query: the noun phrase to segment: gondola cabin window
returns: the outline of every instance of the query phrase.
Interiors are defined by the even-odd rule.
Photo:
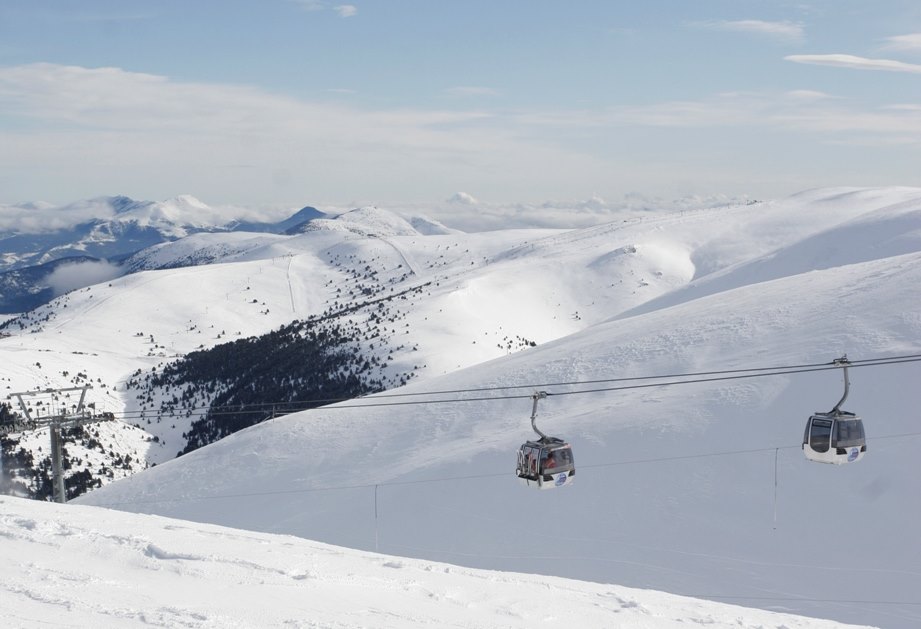
[[[813,450],[820,453],[827,452],[830,446],[831,434],[831,430],[833,422],[829,420],[813,419],[809,443]]]

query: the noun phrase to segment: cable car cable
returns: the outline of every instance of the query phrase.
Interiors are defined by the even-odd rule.
[[[451,393],[481,392],[499,390],[522,389],[539,389],[557,386],[573,386],[585,384],[598,384],[602,383],[688,377],[755,372],[785,372],[789,370],[806,370],[810,368],[824,367],[828,369],[841,368],[833,362],[825,362],[797,365],[748,368],[684,373],[627,377],[592,380],[516,385],[422,392],[372,394],[377,398],[446,394]],[[851,361],[849,366],[857,366],[861,363],[874,363],[863,366],[873,366],[877,363],[882,364],[897,364],[901,362],[915,362],[921,360],[921,354],[908,355]]]
[[[831,362],[769,367],[759,367],[659,375],[653,375],[590,380],[501,386],[405,393],[393,393],[383,392],[347,398],[324,398],[312,400],[271,402],[263,402],[245,405],[230,404],[214,407],[198,407],[213,409],[234,409],[244,405],[246,409],[258,410],[287,405],[308,404],[314,405],[321,402],[323,406],[335,403],[370,398],[372,395],[374,399],[485,392],[520,389],[532,390],[550,387],[568,386],[676,378],[731,374],[744,374],[737,377],[750,377],[801,373],[842,368],[835,361]],[[878,366],[921,361],[921,354],[874,358],[849,361],[849,367]],[[133,414],[142,414],[146,411],[136,410],[122,413],[123,418]],[[695,382],[707,382],[730,378],[710,378],[692,381]],[[622,390],[641,386],[619,388],[599,389],[596,391]],[[516,399],[512,397],[499,397],[493,399]],[[245,409],[235,412],[247,412]],[[656,384],[648,386],[663,386]],[[562,395],[567,393],[556,393]]]
[[[331,405],[338,402],[353,402],[357,400],[371,400],[390,397],[435,395],[451,393],[481,392],[487,390],[505,390],[523,388],[535,388],[543,386],[560,386],[659,378],[667,376],[645,376],[637,378],[625,378],[578,382],[536,385],[519,385],[481,389],[460,389],[452,391],[422,392],[407,394],[377,394],[372,397],[344,398],[326,400],[306,401],[302,403],[326,402],[330,403],[298,410],[314,410],[321,408],[328,410],[466,402],[520,399],[531,399],[531,394],[429,400],[380,402]],[[739,370],[728,370],[713,373],[737,374],[713,377],[597,388],[572,391],[547,392],[548,397],[628,390],[687,384],[694,384],[814,372],[841,369],[840,365],[825,363],[818,366],[808,366],[784,368],[758,368]],[[213,408],[222,409],[241,409],[211,411],[209,407],[200,407],[159,414],[151,409],[150,414],[165,417],[185,417],[189,411],[203,410],[213,416],[238,414],[282,406],[284,402],[247,405],[227,405]],[[921,362],[921,355],[869,359],[852,363],[850,367],[869,367]],[[140,413],[135,419],[146,417],[146,411],[133,411],[116,415],[124,419],[130,419],[129,413]]]
[[[600,392],[604,392],[626,390],[665,386],[723,381],[761,377],[815,372],[841,368],[837,366],[824,366],[820,367],[797,369],[782,371],[773,371],[769,373],[759,373],[745,374],[688,380],[672,381],[660,383],[642,384],[619,387],[610,387],[566,392],[548,393],[548,395],[558,396]],[[921,358],[913,358],[904,360],[860,365],[865,367],[905,363],[910,362],[921,362]]]
[[[728,595],[693,594],[681,594],[679,595],[694,598],[708,599],[759,600],[793,602],[839,603],[837,604],[875,604],[894,605],[921,606],[921,602],[874,600],[827,599],[817,598],[782,597],[760,596]]]
[[[335,486],[282,489],[229,494],[191,496],[144,500],[132,500],[98,503],[94,506],[116,506],[120,505],[195,502],[201,500],[208,500],[323,492],[342,491],[360,489],[369,489],[375,487],[402,486],[453,481],[476,480],[488,478],[508,477],[508,471],[470,475],[394,481]],[[774,451],[778,446],[767,448],[714,452],[645,459],[640,459],[581,465],[580,469],[666,462],[678,460],[696,459]],[[921,436],[921,431],[875,437],[875,440],[880,440]],[[799,449],[801,445],[790,445],[788,446],[779,446],[779,449]]]

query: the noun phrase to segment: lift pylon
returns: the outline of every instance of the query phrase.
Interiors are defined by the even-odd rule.
[[[77,387],[13,393],[8,397],[17,399],[24,418],[15,420],[11,423],[0,424],[0,435],[18,433],[41,429],[46,427],[50,428],[50,437],[54,502],[67,503],[63,471],[63,444],[62,431],[69,428],[109,420],[111,416],[100,416],[88,411],[85,406],[86,391],[92,387],[88,385]],[[61,394],[80,391],[79,401],[69,409],[62,406],[60,410],[41,417],[34,413],[24,398],[32,397],[47,396],[56,401]],[[0,452],[0,471],[2,471],[2,452]]]

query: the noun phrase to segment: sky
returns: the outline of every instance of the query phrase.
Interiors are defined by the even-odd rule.
[[[59,204],[114,193],[153,201],[190,193],[211,204],[261,205],[439,203],[458,198],[478,203],[606,200],[612,202],[635,195],[666,199],[725,195],[772,199],[813,187],[921,184],[921,4],[907,0],[770,0],[653,0],[645,2],[519,0],[458,2],[409,0],[201,0],[196,2],[121,0],[3,0],[0,4],[0,204],[42,201]]]

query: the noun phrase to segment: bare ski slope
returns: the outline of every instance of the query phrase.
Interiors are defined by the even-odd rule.
[[[263,531],[287,533],[351,547],[500,570],[532,572],[647,588],[886,627],[914,627],[920,623],[921,559],[914,532],[920,516],[916,386],[921,370],[915,363],[853,370],[848,408],[864,415],[871,447],[865,461],[843,469],[806,463],[798,449],[805,420],[812,411],[830,409],[842,394],[839,371],[620,391],[582,392],[615,385],[558,385],[633,376],[824,362],[847,353],[853,360],[920,351],[921,190],[913,189],[819,190],[776,202],[629,218],[589,229],[414,235],[376,212],[374,234],[332,228],[292,237],[207,238],[210,259],[224,263],[140,273],[65,296],[25,329],[0,342],[10,360],[0,371],[12,390],[67,385],[61,374],[79,369],[116,387],[92,391],[101,408],[132,409],[116,385],[131,373],[192,349],[267,330],[321,312],[343,297],[335,291],[370,264],[396,288],[426,284],[425,298],[405,304],[408,336],[419,348],[394,357],[393,366],[426,365],[401,394],[502,387],[500,391],[373,398],[263,423],[178,460],[168,461],[183,425],[159,427],[162,447],[152,445],[135,429],[136,446],[161,465],[86,496],[83,502]],[[539,426],[572,441],[578,469],[576,486],[557,492],[534,492],[518,485],[512,472],[516,447],[531,436],[529,394],[537,387],[553,394],[541,404]],[[157,261],[167,265],[204,249],[182,241],[158,249]],[[507,356],[523,339],[539,346]]]
[[[0,583],[3,604],[0,614],[6,627],[78,626],[83,627],[316,627],[397,629],[463,627],[533,628],[553,626],[671,628],[694,622],[714,627],[760,627],[816,629],[844,627],[838,623],[696,600],[652,591],[532,575],[468,569],[426,560],[413,560],[346,549],[289,536],[259,533],[169,519],[0,497],[0,535],[4,539]]]

